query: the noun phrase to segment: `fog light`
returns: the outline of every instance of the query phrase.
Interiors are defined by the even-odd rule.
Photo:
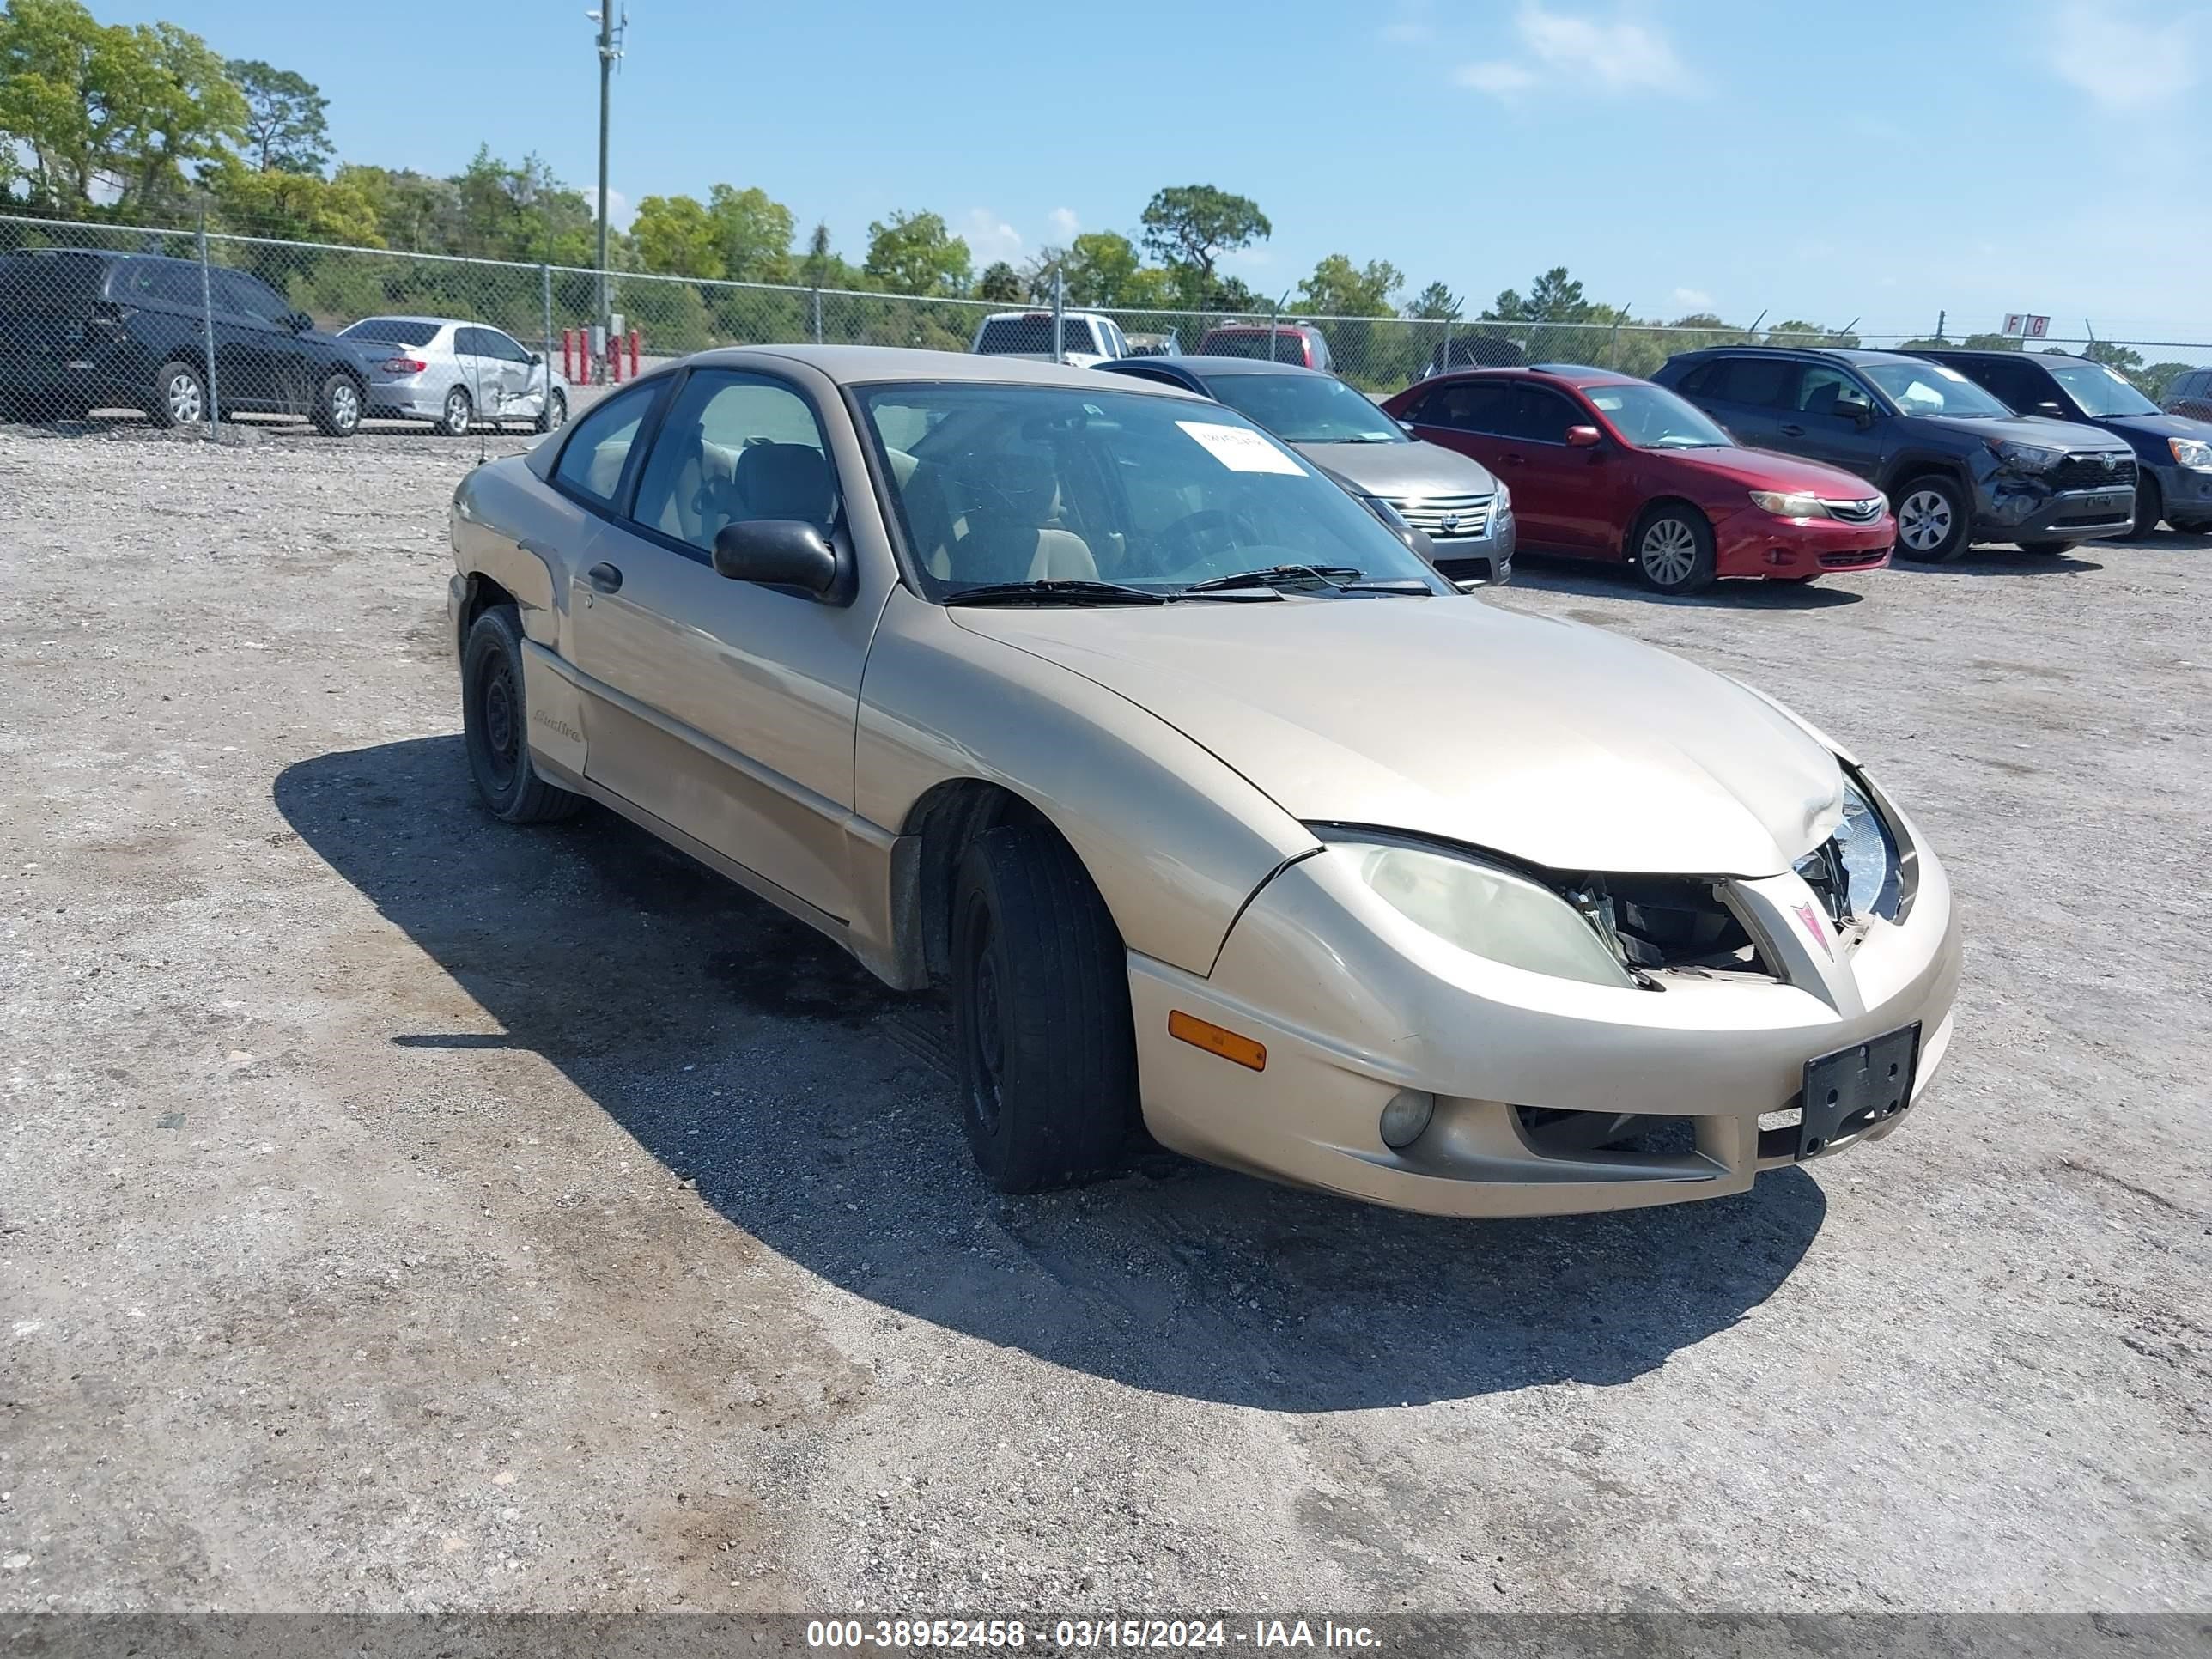
[[[1425,1131],[1432,1118],[1435,1103],[1434,1097],[1426,1092],[1404,1089],[1395,1095],[1383,1109],[1380,1118],[1380,1133],[1385,1144],[1394,1150],[1401,1150],[1411,1145]]]

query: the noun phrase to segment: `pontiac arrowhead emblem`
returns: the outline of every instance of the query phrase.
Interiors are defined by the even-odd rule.
[[[1832,945],[1826,930],[1824,927],[1818,910],[1811,904],[1794,906],[1794,912],[1810,936],[1832,960],[1833,956]]]

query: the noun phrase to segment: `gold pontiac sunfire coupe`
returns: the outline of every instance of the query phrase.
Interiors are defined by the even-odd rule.
[[[497,817],[526,823],[601,802],[829,935],[892,987],[948,992],[973,1154],[999,1188],[1024,1192],[1109,1171],[1139,1130],[1194,1157],[1405,1209],[1468,1216],[1556,1214],[1741,1192],[1760,1171],[1889,1134],[1921,1095],[1948,1048],[1960,945],[1949,883],[1913,823],[1834,743],[1761,694],[1655,649],[1579,623],[1507,612],[1443,580],[1389,509],[1352,495],[1236,413],[1180,391],[1041,362],[871,348],[771,347],[706,352],[635,380],[526,453],[478,468],[454,495],[450,605],[474,781]]]

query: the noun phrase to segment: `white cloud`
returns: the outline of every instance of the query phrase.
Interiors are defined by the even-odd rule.
[[[1518,64],[1500,60],[1467,64],[1457,71],[1455,77],[1459,84],[1495,95],[1504,96],[1525,90],[1535,84],[1536,77],[1533,71]]]
[[[2058,76],[2082,90],[2109,111],[2133,112],[2170,101],[2197,84],[2196,44],[2191,22],[2186,16],[2160,23],[2138,21],[2134,9],[2097,0],[2072,0],[2058,8],[2048,32],[2050,67]]]
[[[609,227],[615,231],[627,231],[633,217],[634,210],[629,199],[622,192],[610,186],[607,192],[607,217]],[[596,193],[594,190],[587,193],[587,205],[595,205]]]
[[[1709,292],[1692,287],[1677,287],[1672,290],[1671,298],[1675,306],[1686,311],[1695,312],[1711,311],[1714,304],[1714,298]]]
[[[988,209],[978,207],[969,210],[959,233],[969,246],[975,261],[980,264],[1001,260],[1011,262],[1020,257],[1024,248],[1024,238],[1012,227]]]
[[[1597,87],[1608,91],[1642,90],[1680,94],[1693,88],[1694,78],[1666,36],[1658,28],[1622,16],[1608,21],[1551,10],[1538,3],[1528,3],[1517,13],[1514,26],[1525,56],[1518,59],[1495,59],[1466,64],[1455,76],[1459,83],[1496,96],[1508,97],[1544,82]]]
[[[1077,214],[1071,209],[1064,207],[1054,208],[1048,218],[1054,234],[1064,240],[1071,239],[1079,232],[1080,222]]]

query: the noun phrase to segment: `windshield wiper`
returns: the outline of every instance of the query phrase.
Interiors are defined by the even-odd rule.
[[[1009,581],[975,585],[951,592],[942,602],[948,605],[1035,603],[1044,604],[1133,604],[1158,605],[1169,603],[1169,594],[1110,581],[1073,579],[1052,579],[1027,581]]]
[[[1344,566],[1318,566],[1285,563],[1209,579],[1175,590],[1180,593],[1201,593],[1236,588],[1275,588],[1310,583],[1340,588],[1344,583],[1364,577],[1366,573],[1358,568]]]

